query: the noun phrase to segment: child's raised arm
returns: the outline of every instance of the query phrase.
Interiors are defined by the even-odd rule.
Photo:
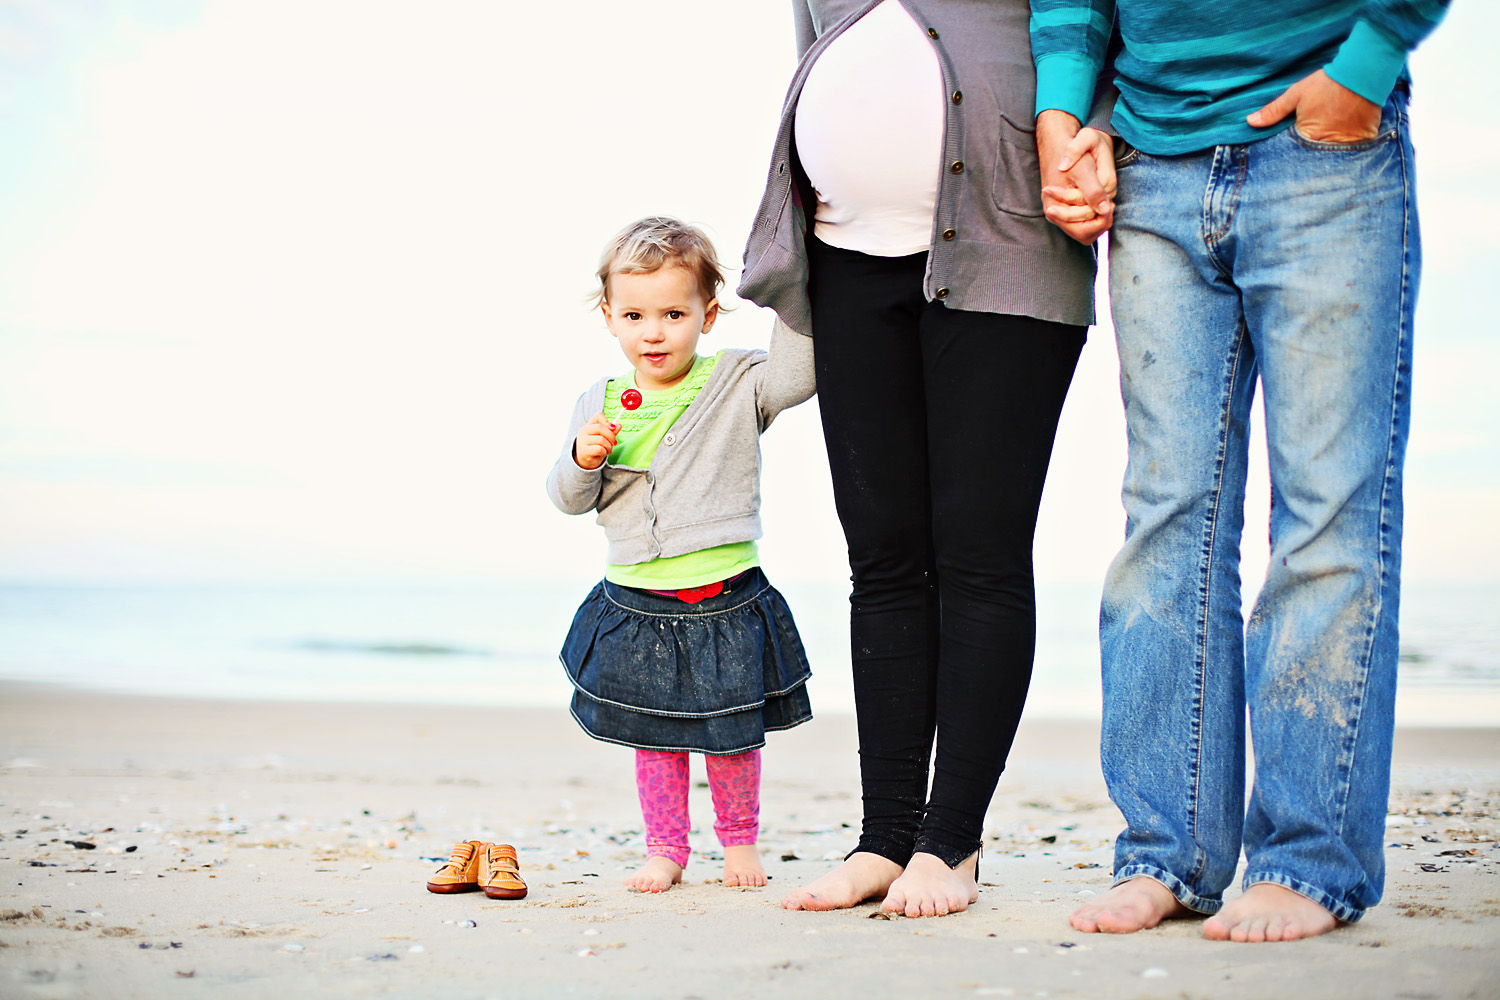
[[[757,395],[761,429],[764,430],[781,410],[800,404],[813,396],[816,388],[813,361],[813,349],[812,338],[798,333],[777,318],[774,323],[769,354]]]

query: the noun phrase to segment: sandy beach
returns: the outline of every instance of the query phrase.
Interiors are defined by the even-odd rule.
[[[979,903],[961,915],[929,920],[878,919],[876,904],[824,915],[781,910],[782,892],[829,869],[852,846],[859,801],[852,718],[833,714],[773,738],[766,754],[761,848],[771,882],[765,890],[723,887],[706,787],[694,790],[695,852],[683,885],[659,897],[632,893],[619,884],[643,854],[629,751],[586,739],[562,710],[177,700],[0,684],[0,873],[0,996],[16,998],[358,996],[474,998],[496,997],[1041,996],[1056,997],[1500,997],[1500,729],[1403,729],[1398,736],[1389,821],[1387,899],[1360,924],[1308,942],[1256,946],[1203,942],[1191,920],[1125,938],[1075,934],[1065,921],[1073,905],[1108,886],[1111,841],[1120,823],[1098,776],[1095,724],[1028,718],[988,818]],[[422,884],[454,841],[475,838],[516,844],[531,895],[515,902],[427,894]]]

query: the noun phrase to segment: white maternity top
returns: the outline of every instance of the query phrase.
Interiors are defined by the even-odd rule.
[[[799,96],[794,127],[797,155],[818,196],[813,233],[825,244],[879,256],[901,256],[925,251],[930,247],[943,147],[945,89],[937,56],[925,33],[898,0],[884,0],[836,38],[812,65]]]

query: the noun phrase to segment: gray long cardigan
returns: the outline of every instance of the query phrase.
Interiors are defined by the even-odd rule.
[[[1076,326],[1093,323],[1094,250],[1070,239],[1043,217],[1034,125],[1035,77],[1029,41],[1029,0],[899,0],[928,34],[939,61],[947,95],[942,169],[924,288],[926,298],[963,310],[1023,315]],[[804,243],[810,220],[810,187],[796,160],[792,122],[801,89],[815,60],[834,38],[875,6],[880,0],[794,0],[800,61],[786,97],[765,191],[746,250],[739,295],[774,310],[795,331],[813,334],[806,288],[808,269]]]

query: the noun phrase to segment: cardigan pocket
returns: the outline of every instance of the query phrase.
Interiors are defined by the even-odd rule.
[[[1021,126],[1002,116],[999,123],[996,154],[991,165],[990,188],[993,204],[1002,214],[1032,219],[1044,219],[1041,202],[1039,167],[1034,129]]]

